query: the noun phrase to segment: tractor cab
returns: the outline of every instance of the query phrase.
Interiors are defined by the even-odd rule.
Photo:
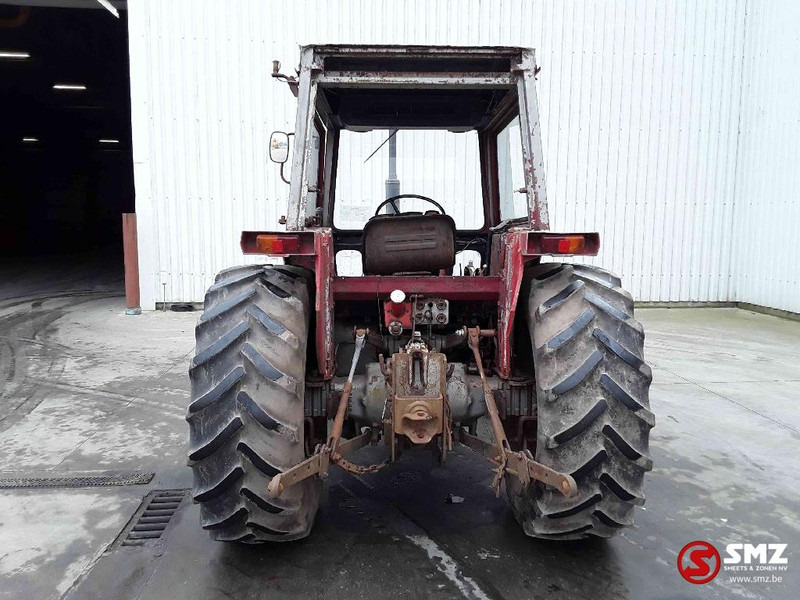
[[[331,228],[336,253],[345,250],[360,252],[364,275],[449,270],[455,265],[455,254],[469,248],[479,266],[489,263],[489,232],[504,225],[532,224],[535,229],[546,228],[547,222],[540,138],[520,135],[520,127],[530,127],[531,118],[538,123],[535,101],[523,92],[533,81],[533,53],[528,50],[485,48],[314,47],[302,51],[299,80],[274,73],[277,78],[287,79],[299,95],[286,223],[288,231],[317,227]],[[289,144],[289,134],[275,132],[270,147]],[[448,243],[431,245],[430,238],[443,236]]]

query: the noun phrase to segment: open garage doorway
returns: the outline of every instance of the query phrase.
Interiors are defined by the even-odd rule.
[[[0,254],[2,258],[1,297],[23,296],[30,292],[107,289],[123,291],[122,213],[134,213],[127,19],[124,3],[115,2],[118,18],[95,0],[44,0],[25,2],[0,3],[0,102],[3,118],[0,133]]]

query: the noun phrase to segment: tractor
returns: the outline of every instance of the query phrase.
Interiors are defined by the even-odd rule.
[[[654,421],[647,396],[652,377],[643,355],[644,331],[633,315],[634,301],[615,274],[585,263],[561,262],[566,258],[598,255],[598,233],[550,232],[535,81],[538,70],[532,49],[507,47],[366,46],[322,45],[302,47],[297,74],[285,76],[275,60],[271,76],[287,84],[298,100],[294,132],[273,132],[268,152],[289,187],[282,231],[244,231],[240,241],[243,254],[269,257],[270,264],[250,264],[221,271],[205,295],[204,311],[196,327],[196,352],[190,364],[191,396],[187,417],[190,429],[188,464],[194,473],[193,500],[200,505],[200,524],[217,541],[252,543],[295,540],[309,536],[318,508],[323,481],[334,467],[362,476],[394,464],[403,453],[432,451],[446,469],[448,456],[459,444],[485,457],[494,472],[491,485],[498,495],[504,485],[512,512],[528,536],[556,540],[613,536],[633,524],[635,506],[644,504],[643,477],[652,467],[648,444]],[[359,448],[377,445],[384,462],[364,466]]]

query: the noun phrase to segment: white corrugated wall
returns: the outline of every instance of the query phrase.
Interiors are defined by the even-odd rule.
[[[744,67],[742,122],[736,188],[736,236],[731,250],[736,263],[735,275],[736,293],[738,301],[779,308],[800,313],[800,252],[797,241],[800,230],[800,78],[797,73],[800,62],[800,3],[750,2],[748,6],[748,28]]]
[[[552,229],[601,231],[603,247],[596,262],[620,273],[636,299],[659,301],[751,301],[747,278],[741,275],[740,232],[734,221],[747,227],[747,210],[734,209],[738,190],[771,184],[765,173],[759,183],[737,175],[737,160],[760,151],[757,145],[739,152],[739,129],[750,114],[758,115],[758,103],[743,102],[743,69],[755,71],[764,59],[748,25],[754,0],[626,2],[487,0],[295,1],[129,0],[134,156],[143,308],[153,308],[156,301],[197,301],[218,270],[245,261],[237,248],[240,230],[276,227],[289,192],[274,166],[266,162],[268,134],[274,129],[292,129],[296,102],[285,86],[270,79],[271,59],[281,59],[286,72],[298,61],[298,45],[312,43],[368,43],[535,46],[542,71],[538,83]],[[765,292],[758,303],[789,309]],[[751,200],[758,211],[765,201],[760,190]],[[784,189],[798,184],[788,174]],[[782,73],[791,74],[787,58]],[[779,120],[763,126],[779,127]]]

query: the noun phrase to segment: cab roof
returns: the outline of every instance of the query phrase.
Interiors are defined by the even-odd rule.
[[[303,54],[318,86],[317,110],[338,128],[359,131],[374,129],[445,129],[453,131],[465,131],[482,128],[490,121],[498,106],[516,103],[516,72],[533,63],[533,50],[515,47],[394,46],[340,45],[305,46]]]

